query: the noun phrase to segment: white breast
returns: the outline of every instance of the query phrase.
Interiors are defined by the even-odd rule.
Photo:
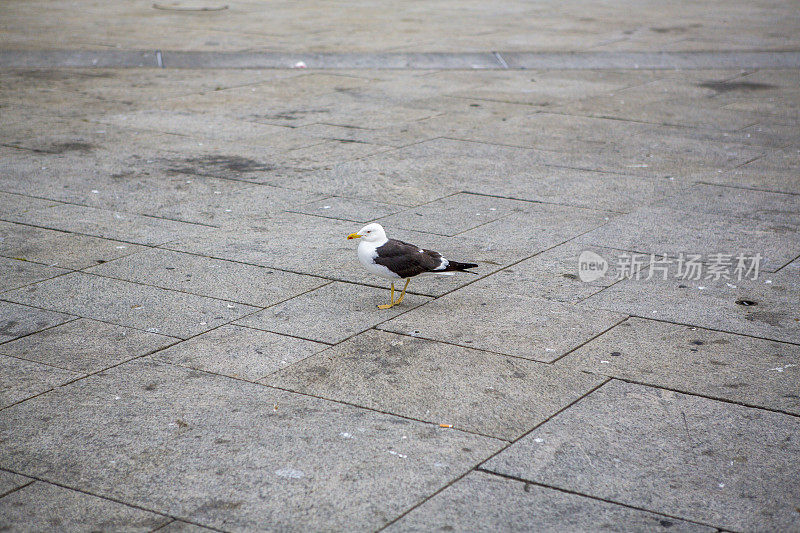
[[[399,279],[401,277],[392,272],[387,267],[375,263],[374,260],[377,256],[377,248],[383,245],[387,241],[379,242],[374,242],[360,241],[358,248],[358,256],[359,260],[370,273],[392,280]]]

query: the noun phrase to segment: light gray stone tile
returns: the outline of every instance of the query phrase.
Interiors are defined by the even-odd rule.
[[[36,211],[59,205],[59,202],[48,200],[17,194],[11,194],[4,192],[0,192],[0,216],[5,218],[23,216],[27,213]]]
[[[770,224],[776,228],[787,227],[782,233],[793,227],[800,227],[800,195],[775,193],[732,187],[717,186],[705,184],[699,184],[658,203],[656,207],[663,207],[690,212],[699,212],[722,217],[739,217],[751,219]]]
[[[0,499],[0,528],[23,532],[51,531],[56,532],[81,531],[107,531],[148,532],[169,522],[171,518],[81,492],[41,482],[34,483]]]
[[[655,277],[650,280],[627,279],[586,299],[580,306],[606,309],[641,317],[668,321],[780,341],[796,343],[800,340],[800,323],[797,319],[800,299],[800,287],[795,276],[788,273],[761,273],[758,280],[685,280],[672,278],[665,280]],[[742,305],[735,302],[755,302],[755,305]]]
[[[418,531],[477,531],[484,532],[507,531],[543,531],[550,532],[598,530],[624,532],[715,532],[713,528],[586,497],[478,471],[469,474],[409,513],[385,530],[392,533]]]
[[[458,290],[382,324],[377,328],[385,330],[544,362],[550,362],[623,320],[626,316],[618,313],[590,311],[573,305],[527,296],[499,294],[495,291],[484,288],[467,287]]]
[[[654,254],[676,258],[680,253],[709,255],[717,253],[753,256],[759,252],[763,258],[760,268],[765,271],[773,271],[788,263],[800,253],[800,230],[796,227],[769,222],[701,212],[690,212],[662,207],[645,207],[627,215],[613,219],[606,225],[579,237],[578,242],[648,254]]]
[[[72,386],[7,409],[0,419],[0,432],[13,435],[0,463],[8,468],[204,525],[238,531],[259,529],[268,521],[272,527],[289,530],[358,528],[373,530],[459,476],[503,446],[500,441],[258,385],[153,362],[136,361],[77,382]]]
[[[309,203],[289,210],[296,212],[355,222],[367,223],[405,209],[403,206],[381,202],[373,202],[365,200],[359,200],[348,198],[333,197]]]
[[[558,362],[558,366],[731,401],[744,404],[800,414],[800,397],[797,384],[800,380],[800,346],[751,338],[698,328],[637,318],[631,318],[574,351]]]
[[[79,319],[0,345],[0,353],[77,372],[92,373],[103,369],[149,353],[176,342],[176,338],[86,319]]]
[[[183,291],[210,297],[265,307],[313,289],[325,284],[327,280],[245,264],[159,249],[151,249],[87,270],[95,274],[158,286],[163,288]]]
[[[5,495],[11,491],[30,483],[33,481],[32,479],[5,471],[0,471],[0,496]]]
[[[175,520],[168,525],[158,530],[163,533],[208,533],[214,531],[216,531],[205,527],[179,520]]]
[[[485,464],[488,470],[612,501],[733,530],[789,530],[798,528],[800,517],[793,504],[800,496],[797,471],[789,466],[800,451],[796,437],[800,429],[800,418],[643,386],[614,381],[604,386],[540,427]]]
[[[55,309],[71,310],[81,316],[181,338],[192,336],[238,318],[257,309],[255,307],[148,286],[76,272],[3,294],[7,300]]]
[[[335,282],[263,310],[236,322],[237,324],[326,343],[337,343],[372,327],[381,322],[429,301],[428,297],[407,293],[402,303],[388,310],[377,309],[377,305],[389,303],[390,291],[386,289],[380,289],[347,283]],[[399,298],[399,294],[395,292],[395,299]],[[403,289],[396,284],[396,289]]]
[[[0,257],[0,270],[3,274],[0,280],[0,292],[21,287],[28,284],[57,276],[70,271],[60,268],[42,265],[23,260]]]
[[[64,323],[77,318],[66,314],[39,309],[5,301],[0,301],[0,342],[4,342]],[[2,296],[7,299],[13,299],[10,292]]]
[[[385,332],[367,331],[331,349],[308,358],[264,379],[266,384],[435,423],[452,425],[457,428],[508,440],[517,438],[602,382],[602,378],[580,373],[563,373],[545,364]]]
[[[156,359],[183,366],[252,381],[256,381],[274,372],[308,357],[328,347],[324,344],[235,325],[225,325],[173,346],[154,355]],[[302,328],[298,328],[298,334],[303,334]]]
[[[0,405],[0,409],[47,391],[81,376],[82,374],[19,359],[0,355]]]
[[[457,194],[425,204],[383,218],[378,221],[387,228],[400,228],[404,229],[450,236],[466,231],[515,213],[520,213],[531,207],[529,202],[477,195],[467,194]]]
[[[101,263],[145,249],[133,244],[35,227],[19,224],[0,222],[0,254],[9,257],[64,268],[79,269]]]
[[[487,289],[498,294],[511,294],[541,298],[571,303],[576,303],[600,291],[616,282],[621,274],[620,264],[614,259],[622,256],[625,252],[602,247],[584,245],[571,241],[543,252],[533,257],[502,269],[474,283],[473,286]],[[595,280],[583,281],[581,277],[579,258],[583,252],[589,251],[598,255],[607,261],[608,268],[604,275]],[[637,265],[631,267],[638,272],[648,265]],[[630,269],[626,268],[626,275],[630,274]]]

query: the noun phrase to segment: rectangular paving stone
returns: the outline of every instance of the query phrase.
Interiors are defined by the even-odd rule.
[[[402,303],[388,310],[380,310],[376,306],[389,303],[390,295],[389,290],[339,282],[335,282],[268,308],[237,321],[236,324],[331,344],[337,343],[430,300],[424,296],[407,293]],[[395,299],[399,298],[399,293],[395,292]]]
[[[681,253],[706,255],[717,253],[754,255],[759,252],[763,258],[761,265],[762,271],[775,271],[800,255],[800,230],[795,226],[778,225],[770,222],[699,212],[689,212],[663,207],[645,207],[626,215],[613,219],[606,225],[579,237],[578,242],[648,254],[652,253],[675,258]]]
[[[240,302],[257,306],[266,307],[324,285],[327,280],[267,268],[167,250],[151,249],[88,269],[90,273],[187,292],[209,297]]]
[[[574,492],[732,530],[794,530],[800,525],[800,515],[794,508],[800,493],[797,470],[790,467],[800,450],[796,437],[800,428],[800,419],[796,417],[613,380],[538,428],[484,465],[487,470]]]
[[[651,280],[626,279],[590,297],[580,304],[585,307],[607,309],[640,317],[674,322],[779,341],[797,343],[800,339],[800,323],[797,319],[800,299],[800,285],[791,273],[782,271],[777,273],[761,273],[758,280],[735,280],[686,280],[671,278],[664,280],[654,276]],[[755,305],[743,305],[736,302],[755,302]]]
[[[0,497],[7,495],[10,492],[32,482],[32,479],[9,472],[5,471],[0,471]]]
[[[0,270],[3,273],[0,279],[0,292],[21,287],[28,284],[57,276],[63,273],[69,272],[69,270],[43,265],[22,260],[0,257]]]
[[[617,259],[625,254],[623,251],[585,245],[571,241],[545,251],[530,258],[502,269],[474,283],[473,286],[493,291],[497,294],[513,294],[571,303],[576,303],[602,290],[618,281],[623,267],[627,276],[631,273],[629,268],[620,264]],[[583,252],[592,252],[607,261],[607,271],[596,279],[581,278],[593,273],[587,270],[581,272],[579,258]],[[649,265],[645,264],[630,267],[636,271],[643,271]]]
[[[571,350],[623,320],[626,316],[618,313],[588,311],[576,306],[529,296],[499,294],[495,291],[484,288],[469,287],[458,290],[378,326],[379,329],[505,354],[543,362],[551,362]]]
[[[698,328],[636,318],[631,318],[571,353],[558,362],[556,366],[667,388],[800,415],[800,392],[797,385],[800,381],[800,346],[751,338]]]
[[[657,206],[692,212],[700,212],[723,217],[740,217],[757,220],[778,227],[785,226],[787,231],[792,227],[800,227],[800,195],[764,192],[741,188],[718,186],[706,184],[697,184],[692,187],[674,196],[658,202]]]
[[[389,532],[434,531],[478,531],[482,532],[505,531],[591,531],[596,530],[626,532],[678,531],[713,533],[715,529],[709,527],[586,497],[503,477],[480,471],[469,474],[409,513],[385,530]]]
[[[265,384],[439,424],[451,424],[457,428],[508,440],[513,440],[601,383],[603,379],[578,372],[564,373],[540,363],[385,332],[367,331],[328,350],[303,360],[264,379]]]
[[[69,387],[7,409],[0,418],[0,432],[10,436],[0,466],[203,525],[235,531],[259,529],[267,522],[277,529],[294,530],[355,528],[375,529],[464,473],[503,446],[501,441],[249,383],[154,362],[136,361],[84,379]]]
[[[149,353],[174,343],[179,339],[139,330],[87,319],[79,319],[0,345],[0,353],[76,372],[92,373]]]
[[[16,531],[114,531],[149,532],[169,522],[171,518],[81,492],[42,482],[35,482],[1,499],[0,500],[0,528]]]
[[[357,200],[349,198],[333,197],[311,202],[289,210],[296,212],[354,222],[367,223],[405,209],[403,206],[381,202],[374,202],[363,200]]]
[[[280,369],[302,360],[328,347],[328,345],[260,330],[228,324],[215,329],[161,351],[153,356],[156,359],[183,366],[252,381],[256,381]]]
[[[54,309],[69,310],[81,316],[181,338],[192,336],[238,318],[258,308],[205,297],[76,272],[3,294],[5,298],[12,301]]]
[[[187,236],[207,233],[210,228],[186,223],[128,213],[117,212],[70,204],[62,204],[57,206],[29,212],[22,215],[8,217],[9,221],[24,223],[52,229],[78,233],[92,236],[131,242],[138,244],[156,246],[182,236]]]
[[[0,409],[47,391],[81,376],[82,374],[19,359],[0,355]]]
[[[400,228],[443,235],[452,236],[515,213],[520,213],[531,207],[529,202],[477,195],[463,194],[456,194],[385,217],[378,221],[385,227]]]
[[[78,269],[104,262],[136,252],[145,248],[130,243],[117,241],[12,223],[0,222],[0,255],[63,268]]]
[[[49,328],[75,319],[76,317],[61,313],[54,312],[0,300],[0,343],[5,342],[34,333],[43,329]],[[11,299],[11,293],[7,293],[2,296],[6,299]]]

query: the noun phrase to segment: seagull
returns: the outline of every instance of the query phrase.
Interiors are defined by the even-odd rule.
[[[379,223],[372,223],[365,226],[356,233],[348,234],[347,239],[361,239],[358,248],[358,257],[360,261],[369,272],[385,278],[393,280],[391,284],[390,304],[377,305],[381,309],[388,309],[402,302],[411,277],[427,273],[453,276],[453,272],[460,271],[473,273],[466,269],[477,267],[479,264],[450,261],[437,252],[420,248],[418,246],[394,239],[387,238],[384,228]],[[394,300],[394,280],[406,278],[406,282],[399,299]]]

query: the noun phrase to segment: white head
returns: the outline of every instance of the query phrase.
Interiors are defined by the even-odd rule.
[[[387,240],[385,232],[382,226],[377,223],[372,223],[365,226],[356,233],[348,235],[347,239],[356,239],[361,238],[367,242],[379,242]]]

